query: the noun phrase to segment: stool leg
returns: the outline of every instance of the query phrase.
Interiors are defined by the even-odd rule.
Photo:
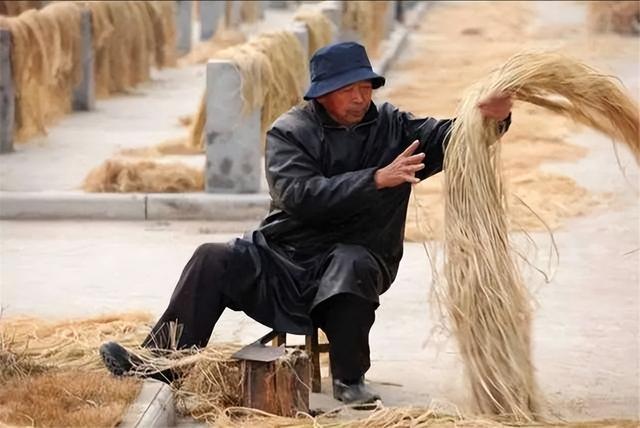
[[[321,378],[319,353],[318,344],[318,332],[315,328],[313,334],[305,337],[306,347],[305,345],[307,351],[310,355],[312,366],[312,383],[311,387],[313,392],[321,392]]]
[[[282,334],[278,334],[272,341],[272,346],[279,347],[277,346],[285,345],[286,347],[286,333],[280,333]]]

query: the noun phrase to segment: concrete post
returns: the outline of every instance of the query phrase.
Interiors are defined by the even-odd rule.
[[[403,0],[397,0],[395,6],[395,20],[400,23],[404,25],[404,17],[405,1]]]
[[[296,37],[301,44],[303,53],[303,57],[308,61],[310,53],[308,50],[309,42],[309,33],[306,24],[299,22],[294,22],[291,27],[291,31]]]
[[[208,40],[214,35],[217,30],[221,20],[223,19],[225,11],[225,1],[200,1],[200,40]]]
[[[178,0],[176,3],[176,14],[177,38],[177,50],[179,54],[185,54],[189,52],[191,48],[192,30],[192,1],[188,0]]]
[[[243,113],[242,80],[240,73],[230,60],[210,60],[207,65],[206,94],[206,120],[205,124],[206,148],[205,191],[211,193],[256,193],[260,192],[261,162],[261,114],[259,109],[248,114]]]
[[[289,4],[289,2],[288,1],[276,0],[268,0],[270,1],[266,1],[267,5],[267,7],[277,9],[284,9],[288,8]]]
[[[388,0],[387,5],[388,3],[385,19],[385,39],[388,39],[394,30],[396,22],[396,4],[399,1],[393,0]]]
[[[11,62],[11,34],[9,30],[0,29],[0,153],[7,153],[13,151],[13,138],[15,114],[15,93],[12,75]]]
[[[82,77],[80,83],[73,89],[73,109],[83,111],[93,110],[95,106],[94,62],[94,56],[92,44],[91,12],[88,10],[83,10],[81,16],[81,51]]]

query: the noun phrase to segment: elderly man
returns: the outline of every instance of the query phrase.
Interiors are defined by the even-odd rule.
[[[368,337],[380,296],[394,281],[402,255],[404,227],[411,186],[441,171],[447,135],[453,120],[418,119],[386,103],[376,106],[371,100],[373,90],[385,84],[385,78],[373,72],[364,48],[353,41],[328,46],[316,51],[311,60],[311,85],[304,98],[308,101],[282,115],[268,132],[266,148],[266,172],[272,200],[269,214],[257,229],[227,244],[205,244],[200,246],[186,265],[166,310],[144,343],[146,347],[166,348],[170,346],[168,322],[176,322],[182,326],[177,348],[206,346],[215,324],[225,308],[243,311],[253,319],[278,331],[296,334],[309,334],[319,326],[329,338],[334,397],[346,403],[370,403],[380,398],[364,384],[364,376],[370,365]],[[138,359],[112,341],[101,348],[102,359],[113,374],[121,375],[132,369]],[[478,105],[485,117],[496,120],[504,133],[509,126],[511,103],[510,96],[498,94]]]

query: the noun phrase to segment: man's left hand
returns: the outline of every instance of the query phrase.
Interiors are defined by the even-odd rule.
[[[489,95],[478,102],[478,107],[484,117],[501,121],[507,118],[513,105],[510,93],[502,92],[500,93],[494,93]]]

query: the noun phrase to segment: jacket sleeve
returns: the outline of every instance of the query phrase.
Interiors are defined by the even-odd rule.
[[[329,177],[323,175],[318,161],[311,156],[300,142],[288,133],[274,127],[267,133],[266,154],[266,173],[272,199],[276,205],[288,213],[306,222],[334,223],[342,221],[371,207],[378,198],[378,191],[375,186],[374,175],[377,168],[371,168],[349,172]]]
[[[404,129],[405,141],[405,147],[417,139],[421,143],[416,153],[425,152],[425,168],[415,174],[421,181],[443,170],[444,154],[448,143],[451,127],[455,119],[445,119],[439,120],[429,117],[420,119],[413,117],[412,113],[401,112],[400,119]],[[498,123],[498,130],[500,135],[504,134],[509,128],[511,121],[511,112],[508,117]]]

